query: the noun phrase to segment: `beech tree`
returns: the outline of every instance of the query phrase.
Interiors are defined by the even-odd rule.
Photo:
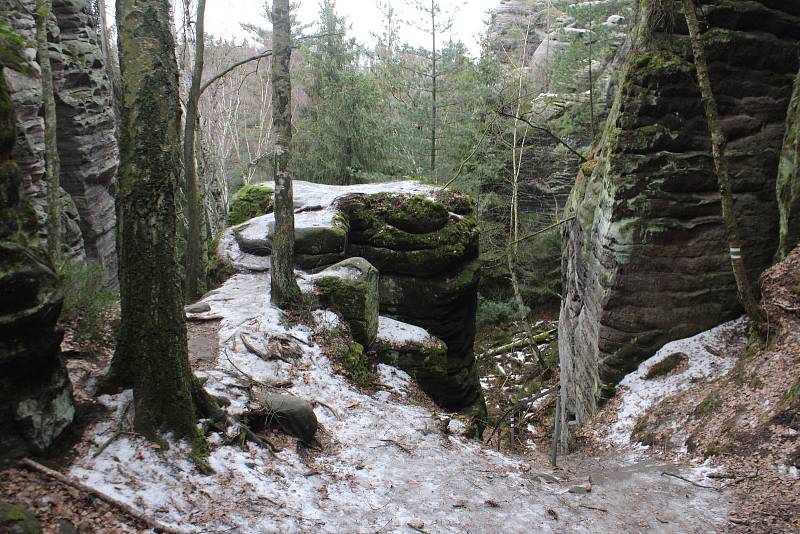
[[[197,443],[202,442],[196,427],[199,414],[209,411],[210,399],[192,374],[189,363],[185,320],[176,249],[178,186],[181,174],[180,121],[177,62],[174,55],[175,45],[170,25],[170,4],[168,0],[116,0],[116,15],[122,86],[122,126],[117,207],[121,324],[116,351],[101,391],[133,386],[135,402],[134,429],[151,439],[158,439],[163,432],[172,432],[176,438],[190,437]]]
[[[275,180],[274,203],[275,225],[272,242],[271,272],[271,300],[274,305],[291,308],[301,303],[301,293],[294,275],[294,219],[290,148],[292,143],[290,61],[291,51],[290,34],[291,28],[289,0],[274,0],[272,7],[273,37],[273,50],[272,73],[273,128],[275,133],[274,158],[274,172]]]

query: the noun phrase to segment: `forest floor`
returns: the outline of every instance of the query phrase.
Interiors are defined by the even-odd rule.
[[[739,486],[726,464],[692,453],[665,455],[637,443],[641,417],[660,403],[644,393],[642,373],[678,349],[688,357],[654,382],[668,398],[685,396],[695,385],[718,381],[731,374],[747,340],[740,320],[664,348],[621,386],[617,397],[584,432],[577,452],[560,458],[558,468],[550,467],[546,445],[553,408],[537,404],[540,415],[526,422],[528,435],[517,434],[513,452],[502,439],[498,449],[460,435],[458,418],[433,407],[404,372],[379,364],[369,388],[358,388],[343,375],[334,341],[338,320],[332,312],[317,309],[304,320],[288,317],[268,303],[269,272],[263,271],[238,273],[202,300],[211,308],[189,324],[192,364],[210,392],[230,401],[229,412],[242,415],[251,404],[253,391],[280,391],[318,402],[314,411],[320,423],[318,446],[309,450],[275,429],[264,434],[281,451],[273,454],[252,444],[233,444],[230,435],[211,434],[209,463],[216,473],[204,476],[192,462],[187,446],[172,442],[167,450],[129,433],[131,392],[93,398],[90,393],[112,353],[109,347],[77,353],[67,361],[80,409],[79,437],[51,466],[100,493],[126,503],[159,524],[184,532],[351,532],[355,533],[540,532],[725,532],[742,526]],[[146,532],[142,523],[92,497],[37,474],[13,469],[0,472],[0,496],[30,507],[44,522],[47,532],[60,532],[59,521],[67,520],[82,532]],[[504,405],[555,378],[524,380],[532,355],[515,351],[496,360],[505,374],[483,358],[482,369],[490,407],[496,415]],[[259,358],[241,340],[243,335],[292,357],[287,361]],[[254,258],[238,258],[252,265]]]

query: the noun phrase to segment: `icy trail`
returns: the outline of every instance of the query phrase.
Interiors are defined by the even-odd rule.
[[[69,473],[103,492],[142,509],[161,522],[191,532],[291,533],[296,532],[365,533],[382,532],[414,533],[410,524],[431,534],[449,532],[706,532],[724,526],[727,513],[722,495],[659,475],[661,466],[624,466],[595,476],[593,492],[583,495],[567,492],[572,485],[586,482],[588,471],[604,467],[586,458],[587,470],[572,480],[562,472],[542,473],[526,461],[502,455],[474,441],[439,432],[436,417],[447,417],[411,404],[406,397],[407,375],[390,367],[380,366],[380,381],[387,387],[372,394],[361,392],[334,371],[329,358],[313,340],[310,327],[282,325],[280,311],[268,304],[269,272],[238,273],[203,300],[212,306],[210,314],[223,316],[220,327],[220,352],[215,369],[197,373],[208,378],[206,386],[212,393],[231,399],[230,411],[239,413],[248,401],[237,368],[265,383],[291,379],[291,394],[330,405],[337,416],[321,405],[315,409],[326,450],[304,463],[292,447],[284,449],[275,460],[256,447],[216,446],[209,459],[217,474],[203,477],[187,459],[187,448],[175,444],[165,452],[137,437],[121,436],[95,459],[93,448],[75,461]],[[294,366],[278,361],[266,362],[246,351],[237,334],[246,331],[273,337],[292,335],[304,354]],[[117,410],[92,428],[98,445],[110,436],[132,394],[127,392],[100,400]],[[331,313],[317,312],[317,329],[336,322]],[[330,193],[304,199],[307,204],[332,202]],[[391,325],[397,337],[418,331]],[[223,436],[211,435],[211,444],[219,444]]]

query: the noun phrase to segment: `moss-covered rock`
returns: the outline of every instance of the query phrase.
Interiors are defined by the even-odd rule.
[[[778,176],[776,184],[780,216],[779,223],[779,243],[777,255],[778,259],[784,258],[800,241],[800,71],[798,73],[786,120],[786,132],[780,162]]]
[[[338,207],[348,216],[350,229],[348,248],[348,255],[364,257],[382,272],[430,277],[445,273],[467,260],[478,256],[479,246],[479,234],[476,220],[471,216],[450,216],[442,203],[431,201],[423,197],[384,193],[377,195],[349,195],[339,200]],[[410,227],[404,224],[416,216],[420,218],[414,226],[415,232],[403,230]],[[399,228],[398,221],[404,221]]]
[[[368,362],[363,345],[357,342],[353,342],[347,346],[346,350],[340,355],[340,363],[352,381],[357,385],[364,388],[368,387],[371,381]]]
[[[227,218],[230,225],[235,225],[240,224],[252,218],[271,213],[273,209],[272,199],[273,189],[270,187],[259,183],[242,186],[233,196],[229,205]]]
[[[396,367],[405,371],[416,380],[423,390],[435,400],[442,398],[440,390],[447,382],[447,346],[440,340],[432,336],[421,328],[403,323],[386,317],[380,317],[378,334],[372,348],[377,352],[379,362]]]
[[[315,283],[322,304],[335,309],[349,325],[353,339],[364,346],[369,347],[375,338],[378,327],[379,299],[378,290],[379,278],[378,271],[368,262],[362,258],[355,257],[344,260],[322,271],[315,276]]]
[[[41,534],[42,530],[39,522],[33,514],[21,506],[10,503],[4,501],[0,501],[0,532],[8,534]]]

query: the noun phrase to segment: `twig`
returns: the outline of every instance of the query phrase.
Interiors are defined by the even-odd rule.
[[[24,458],[19,463],[20,466],[39,472],[56,480],[62,483],[87,493],[101,500],[145,524],[150,528],[170,534],[185,534],[185,531],[166,526],[160,523],[154,519],[135,509],[131,506],[116,499],[100,492],[59,472],[46,467],[28,458]]]
[[[428,532],[410,523],[407,523],[407,526],[415,531],[416,531],[422,534],[429,534]]]
[[[717,491],[721,491],[720,488],[700,484],[689,479],[674,473],[666,472],[666,471],[661,473],[662,476],[668,476],[676,478],[682,480],[700,488],[709,489]]]
[[[579,504],[579,507],[587,509],[599,511],[604,512],[608,512],[608,510],[603,508],[593,506],[584,504]]]
[[[532,403],[540,398],[547,396],[557,391],[560,387],[560,383],[556,383],[555,385],[542,392],[518,402],[504,412],[495,425],[485,443],[490,443],[491,439],[508,416],[512,412]]]
[[[393,444],[399,448],[404,452],[408,454],[412,453],[411,449],[392,439],[379,439],[379,441],[389,444]]]
[[[513,245],[531,238],[546,232],[559,226],[564,223],[575,219],[576,217],[574,215],[563,219],[553,224],[522,237],[517,239],[508,245]]]
[[[314,400],[310,403],[314,406],[318,405],[322,406],[326,408],[333,414],[336,419],[340,419],[336,411],[329,405],[328,404],[318,400]]]

